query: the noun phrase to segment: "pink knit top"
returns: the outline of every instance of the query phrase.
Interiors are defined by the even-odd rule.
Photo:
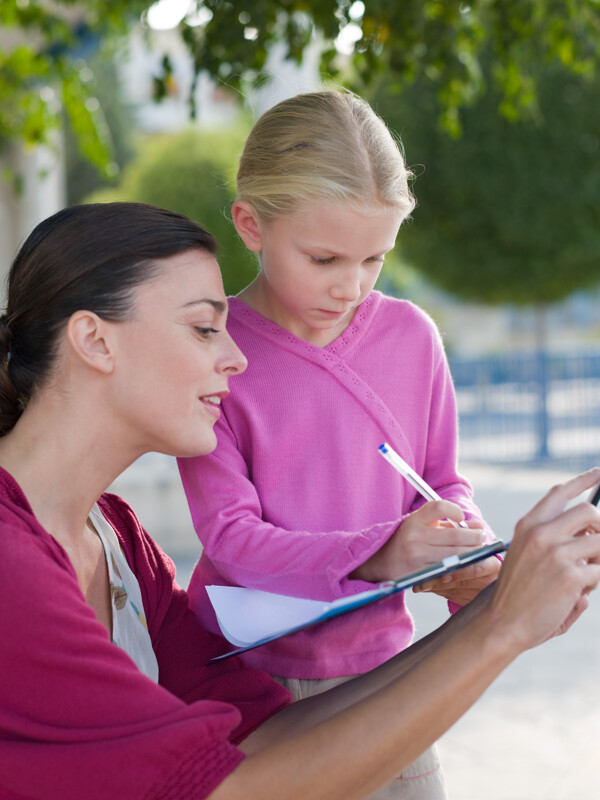
[[[246,372],[232,380],[232,394],[222,403],[222,416],[217,425],[218,446],[213,454],[180,461],[179,466],[197,534],[205,547],[188,589],[192,605],[209,630],[219,629],[204,587],[208,584],[235,585],[326,601],[373,588],[372,584],[348,578],[349,574],[384,544],[408,513],[424,502],[377,452],[378,446],[386,440],[443,497],[460,504],[469,516],[480,516],[471,499],[470,485],[457,472],[457,427],[454,390],[439,333],[431,319],[413,304],[372,292],[357,310],[352,324],[334,341],[323,349],[308,343],[261,316],[237,298],[231,298],[228,329],[250,362]],[[401,594],[375,605],[251,651],[244,657],[248,664],[266,669],[273,675],[302,678],[323,678],[362,673],[407,647],[413,636],[413,624]]]

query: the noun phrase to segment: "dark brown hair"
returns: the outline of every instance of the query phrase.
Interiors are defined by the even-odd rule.
[[[195,248],[215,254],[216,243],[212,235],[188,218],[168,210],[141,203],[114,203],[79,205],[64,209],[43,221],[34,229],[16,255],[9,273],[6,311],[0,318],[0,437],[14,426],[27,402],[49,373],[56,355],[59,335],[73,313],[83,309],[92,311],[102,318],[117,322],[126,319],[132,308],[135,287],[151,279],[159,272],[161,260]]]

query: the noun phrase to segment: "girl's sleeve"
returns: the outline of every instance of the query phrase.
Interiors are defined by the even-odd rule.
[[[141,674],[124,651],[114,645],[81,594],[75,574],[63,550],[46,536],[36,535],[24,526],[4,523],[0,528],[0,583],[2,587],[0,653],[0,797],[35,797],[47,800],[103,800],[108,797],[126,797],[132,800],[204,798],[242,761],[243,754],[228,741],[243,717],[227,699],[236,693],[235,665],[230,667],[231,673],[213,679],[219,688],[208,689],[205,699],[190,696],[189,704]],[[175,609],[181,598],[173,598],[173,614]],[[170,646],[164,635],[164,647]]]
[[[203,545],[204,553],[221,576],[232,584],[287,595],[328,601],[374,588],[371,583],[350,579],[348,575],[371,556],[389,539],[404,518],[377,524],[363,530],[351,532],[337,530],[322,532],[291,530],[266,522],[263,518],[260,499],[248,473],[246,464],[236,445],[234,437],[225,419],[218,422],[218,446],[214,454],[179,460],[179,469],[196,531]]]

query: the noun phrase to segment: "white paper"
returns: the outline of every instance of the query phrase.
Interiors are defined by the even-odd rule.
[[[223,634],[230,642],[238,647],[245,647],[272,635],[277,634],[307,623],[317,618],[330,608],[330,604],[322,601],[291,597],[247,588],[212,585],[205,587],[216,614],[219,625]]]

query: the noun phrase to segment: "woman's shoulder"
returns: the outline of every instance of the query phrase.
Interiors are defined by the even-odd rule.
[[[148,573],[165,572],[171,580],[175,574],[175,567],[172,561],[162,550],[145,529],[130,504],[120,496],[106,491],[98,500],[98,505],[103,515],[111,525],[115,531],[130,565],[139,578],[145,579]]]

